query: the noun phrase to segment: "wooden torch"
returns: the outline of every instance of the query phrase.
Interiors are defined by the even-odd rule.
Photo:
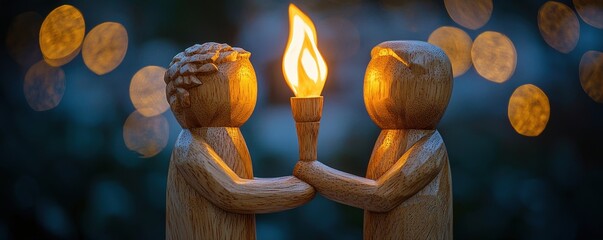
[[[283,58],[283,73],[287,83],[297,97],[291,97],[291,104],[293,117],[296,122],[296,126],[298,138],[300,160],[305,161],[312,161],[317,159],[317,140],[320,120],[322,115],[323,97],[320,96],[326,80],[327,74],[327,67],[325,62],[317,48],[317,37],[314,25],[310,18],[294,5],[290,3],[289,10],[290,33],[287,46]]]

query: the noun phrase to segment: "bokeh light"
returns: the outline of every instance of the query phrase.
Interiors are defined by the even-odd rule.
[[[42,60],[30,67],[25,76],[23,88],[24,94],[27,102],[32,109],[36,111],[45,111],[56,107],[60,102],[64,94],[65,88],[65,74],[61,68],[48,65],[45,61]]]
[[[603,1],[599,0],[573,0],[573,4],[581,18],[588,24],[599,29],[603,29]]]
[[[158,115],[150,117],[146,117],[137,111],[133,111],[126,120],[123,127],[123,137],[127,148],[140,154],[145,158],[151,157],[157,154],[163,150],[167,144],[169,136],[169,127],[168,122],[163,115]]]
[[[506,36],[500,33],[491,31],[486,31],[479,35],[474,42],[471,49],[471,57],[475,68],[479,75],[480,75],[488,80],[499,83],[507,81],[513,74],[515,70],[517,61],[517,54],[513,42]]]
[[[71,61],[79,53],[80,47],[84,38],[85,30],[85,24],[84,19],[80,11],[76,8],[70,5],[63,5],[50,12],[41,25],[39,39],[40,48],[47,63],[53,66],[61,66]]]
[[[538,25],[540,32],[546,43],[555,49],[563,53],[567,53],[575,48],[579,39],[580,27],[577,17],[573,10],[566,5],[565,4],[553,1],[548,1],[539,9],[538,16]]]
[[[9,55],[23,68],[27,68],[39,61],[42,57],[39,46],[39,31],[43,20],[41,16],[34,12],[26,12],[16,16],[12,21],[8,29],[6,40],[6,44]]]
[[[166,96],[166,85],[164,81],[164,76],[166,69],[158,66],[146,66],[138,71],[133,77],[130,84],[130,99],[137,110],[143,115],[149,117],[161,114],[166,111],[169,107]]]
[[[82,48],[82,55],[84,62],[89,69],[98,75],[102,75],[112,71],[114,69],[121,63],[126,53],[128,45],[128,37],[126,29],[120,23],[110,22],[106,22],[98,25],[91,30],[85,37]]]
[[[475,30],[481,27],[487,23],[491,16],[493,9],[493,4],[492,0],[474,0],[470,1],[464,0],[443,0],[447,11],[451,18],[457,23],[467,28]]]
[[[428,42],[441,48],[449,58],[451,62],[454,78],[463,74],[471,67],[471,54],[472,40],[466,32],[458,28],[452,27],[444,26],[433,31],[429,37]]]
[[[534,85],[530,84],[526,84],[519,87],[515,90],[510,98],[508,108],[508,117],[513,128],[520,134],[526,136],[539,136],[546,127],[550,114],[550,107],[548,97],[541,89]]]
[[[584,90],[590,98],[599,103],[603,103],[603,53],[596,51],[589,51],[584,53],[581,59],[579,69],[579,76],[581,85]]]
[[[166,117],[169,127],[169,137],[163,150],[143,149],[151,142],[160,149],[156,135],[147,138],[141,131],[153,132],[146,127],[135,130],[128,123],[126,136],[138,135],[130,140],[124,140],[124,124],[135,108],[130,97],[130,86],[133,76],[145,66],[167,67],[174,55],[195,43],[217,41],[239,46],[249,51],[258,80],[257,105],[253,115],[241,128],[254,162],[254,175],[264,177],[289,176],[297,161],[298,147],[295,126],[288,101],[291,93],[283,79],[281,65],[287,37],[286,1],[39,1],[25,0],[0,2],[4,26],[0,53],[4,49],[2,92],[3,155],[0,161],[3,215],[0,219],[0,239],[152,239],[165,237],[166,187],[170,157],[181,127],[169,108],[157,117]],[[351,1],[331,0],[327,1],[297,1],[315,20],[319,46],[330,70],[319,140],[322,148],[317,157],[333,168],[357,175],[366,173],[366,164],[380,131],[366,112],[363,97],[363,79],[372,48],[385,40],[408,39],[427,41],[437,28],[444,26],[461,29],[474,41],[484,31],[497,31],[512,40],[517,56],[515,71],[505,83],[495,83],[480,76],[471,59],[467,71],[459,76],[451,56],[455,78],[453,95],[438,128],[446,145],[453,177],[454,211],[454,236],[458,239],[518,239],[533,238],[556,239],[603,239],[603,195],[595,191],[603,181],[603,149],[596,137],[603,136],[603,104],[593,98],[601,66],[589,50],[603,53],[603,30],[590,25],[589,20],[603,15],[583,13],[584,4],[577,0],[503,1],[494,0],[490,18],[475,31],[451,19],[443,1],[403,0]],[[43,21],[52,10],[64,4],[74,5],[84,15],[85,29],[80,50],[70,62],[54,70],[64,72],[64,94],[56,107],[43,112],[33,110],[26,99],[24,81],[29,68],[44,59],[40,48],[40,30]],[[362,239],[363,211],[318,196],[301,208],[284,213],[257,216],[257,239]],[[514,129],[506,112],[513,90],[530,82],[546,93],[551,111],[545,129],[536,137],[525,137]],[[128,42],[124,58],[114,69],[100,76],[86,64],[86,43],[95,27],[107,22],[116,22],[126,27]],[[562,2],[573,10],[580,25],[578,45],[566,55],[545,43],[538,27],[538,10],[547,1]],[[36,52],[24,62],[18,58],[31,53],[27,46]],[[484,71],[491,71],[493,60],[487,60]],[[479,4],[479,0],[462,0],[467,5]],[[162,84],[155,93],[162,94],[165,90]],[[139,111],[140,121],[149,121]],[[154,98],[163,103],[164,95]],[[49,97],[34,97],[48,102]],[[451,34],[445,41],[454,42]],[[599,4],[602,0],[586,1]],[[33,37],[34,44],[27,43]]]

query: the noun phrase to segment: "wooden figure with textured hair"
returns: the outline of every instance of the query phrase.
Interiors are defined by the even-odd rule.
[[[166,239],[255,239],[255,213],[266,213],[290,209],[301,205],[313,199],[315,189],[293,176],[261,179],[254,178],[250,156],[244,139],[239,128],[251,115],[255,106],[257,94],[257,84],[254,70],[249,60],[250,53],[240,48],[233,48],[225,44],[207,43],[200,45],[195,45],[176,55],[165,75],[168,101],[177,120],[183,129],[175,145],[170,162],[168,177],[166,212]]]
[[[451,179],[447,153],[442,138],[435,128],[444,113],[450,99],[452,87],[452,68],[449,60],[442,50],[428,43],[415,41],[392,41],[379,44],[371,52],[371,60],[367,68],[364,83],[364,99],[367,110],[371,118],[382,130],[376,142],[368,166],[366,179],[333,169],[313,159],[302,158],[295,167],[294,175],[310,184],[320,193],[329,199],[365,210],[364,225],[364,239],[452,239],[452,202]]]

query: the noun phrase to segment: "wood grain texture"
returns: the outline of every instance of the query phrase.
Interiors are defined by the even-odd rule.
[[[444,113],[450,99],[452,86],[452,69],[448,58],[442,50],[426,42],[412,41],[389,41],[377,45],[371,52],[372,58],[367,67],[364,83],[364,99],[366,108],[372,120],[382,129],[434,129]]]
[[[375,123],[383,129],[375,144],[368,166],[366,179],[333,169],[317,161],[299,161],[294,171],[294,175],[314,186],[316,190],[328,198],[341,203],[365,209],[364,226],[364,239],[452,239],[452,193],[450,171],[446,149],[443,140],[435,128],[445,110],[449,100],[452,86],[452,73],[450,62],[440,49],[426,43],[413,41],[384,42],[374,48],[365,79],[365,103],[369,114]]]
[[[257,92],[255,74],[249,60],[249,52],[223,44],[207,43],[189,48],[175,57],[166,73],[167,92],[172,111],[183,128],[173,149],[168,176],[166,207],[166,239],[255,239],[255,214],[281,211],[299,206],[314,198],[314,188],[292,176],[266,179],[254,178],[250,156],[244,139],[238,127],[248,119],[254,109]]]
[[[406,177],[396,186],[390,185],[392,189],[397,188],[403,193],[392,194],[400,202],[388,212],[372,211],[365,211],[364,232],[367,239],[452,239],[452,186],[448,156],[444,143],[439,133],[433,130],[383,130],[376,143],[367,171],[367,178],[377,180],[387,176],[393,170],[402,165],[399,171]],[[390,141],[400,144],[389,145]]]
[[[172,111],[183,128],[214,127],[240,127],[251,115],[255,107],[257,96],[257,82],[255,72],[249,58],[251,53],[239,48],[234,48],[224,44],[211,43],[197,44],[188,48],[175,56],[165,74],[166,88],[166,94]]]
[[[290,99],[292,110],[293,117],[296,122],[315,122],[320,121],[322,115],[323,101],[323,96],[317,97],[291,97]]]
[[[238,128],[224,128],[214,127],[186,130],[182,131],[174,148],[171,161],[168,180],[167,207],[167,238],[184,239],[255,239],[255,213],[266,213],[280,211],[300,206],[313,198],[314,194],[313,188],[293,176],[265,179],[254,178],[251,169],[251,162],[242,136]]]
[[[293,117],[296,122],[296,129],[298,138],[299,154],[299,159],[302,161],[312,161],[317,159],[317,144],[320,121],[322,115],[323,97],[319,96],[320,97],[291,97],[291,104]]]

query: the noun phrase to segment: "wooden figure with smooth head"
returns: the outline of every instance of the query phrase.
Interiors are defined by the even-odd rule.
[[[360,177],[336,170],[316,161],[299,160],[294,171],[294,175],[310,184],[325,197],[344,204],[364,209],[364,239],[452,239],[452,199],[450,170],[446,148],[440,135],[435,128],[443,115],[450,99],[452,87],[452,70],[449,60],[442,50],[428,43],[416,41],[392,41],[382,43],[373,48],[364,81],[364,99],[367,110],[371,118],[382,130],[375,144],[368,166],[366,178]]]
[[[239,48],[233,48],[225,44],[207,43],[201,45],[197,44],[176,55],[165,74],[168,101],[177,120],[183,129],[178,138],[172,153],[168,176],[166,212],[166,239],[255,239],[255,213],[267,213],[289,209],[302,205],[314,197],[314,188],[292,176],[262,179],[254,178],[250,156],[244,139],[239,128],[251,115],[255,106],[257,94],[257,84],[254,70],[249,58],[251,53]]]

